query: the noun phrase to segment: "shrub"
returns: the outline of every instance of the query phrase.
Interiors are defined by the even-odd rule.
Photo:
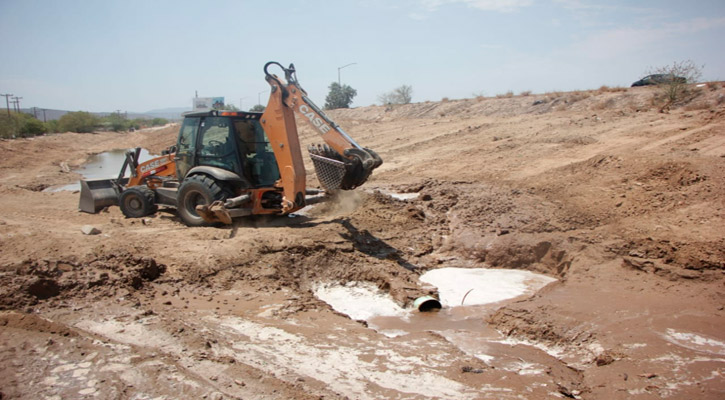
[[[378,100],[382,105],[395,104],[407,104],[411,103],[412,99],[412,94],[413,90],[411,85],[402,85],[391,92],[382,94],[383,95],[378,96]]]
[[[48,132],[48,127],[42,122],[37,119],[33,116],[28,114],[11,112],[9,116],[4,110],[0,115],[0,137],[6,138],[25,137],[30,137],[40,135]]]
[[[690,60],[674,62],[672,65],[655,68],[649,68],[648,74],[659,74],[673,77],[657,84],[659,94],[654,101],[663,103],[660,108],[660,112],[664,112],[670,109],[674,105],[683,104],[690,101],[699,94],[690,88],[689,84],[697,82],[701,76],[703,66],[699,66]]]
[[[167,119],[163,118],[155,118],[151,121],[151,125],[154,126],[161,126],[166,125],[170,122]]]
[[[99,126],[100,120],[89,112],[79,111],[77,112],[71,112],[64,115],[58,121],[59,131],[66,132],[89,133],[94,131]]]

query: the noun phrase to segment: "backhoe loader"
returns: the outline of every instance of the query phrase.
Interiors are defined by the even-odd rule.
[[[217,110],[185,114],[175,146],[171,146],[158,157],[142,163],[137,162],[141,149],[129,150],[118,177],[114,179],[81,180],[80,211],[96,213],[105,207],[117,204],[125,216],[133,218],[143,217],[154,213],[159,205],[176,207],[179,216],[187,226],[203,226],[232,223],[233,218],[261,214],[289,214],[321,199],[327,193],[339,190],[352,190],[366,182],[373,170],[382,164],[382,159],[373,151],[358,144],[311,101],[298,82],[293,63],[287,68],[274,61],[264,65],[265,80],[270,84],[270,97],[263,113]],[[319,181],[324,190],[307,189],[305,171],[294,113],[311,124],[326,143],[307,147]],[[284,79],[268,72],[271,66],[282,68]],[[128,168],[131,176],[125,176]]]

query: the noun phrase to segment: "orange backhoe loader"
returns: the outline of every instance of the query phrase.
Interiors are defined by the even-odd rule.
[[[276,62],[269,62],[264,66],[265,78],[271,87],[269,101],[263,113],[215,110],[185,114],[176,145],[169,148],[161,156],[142,163],[137,162],[141,149],[129,150],[117,179],[81,180],[80,211],[95,213],[110,205],[118,205],[126,217],[142,217],[154,213],[158,205],[175,206],[179,216],[187,226],[204,226],[222,223],[230,224],[235,217],[263,214],[289,214],[319,200],[328,192],[354,189],[365,182],[373,170],[382,164],[382,160],[374,151],[360,146],[309,99],[297,80],[294,64],[286,68]],[[311,124],[326,143],[308,147],[319,182],[325,191],[307,189],[305,172],[294,113]],[[271,65],[283,69],[284,79],[268,72]],[[130,176],[126,177],[126,169],[130,169]]]

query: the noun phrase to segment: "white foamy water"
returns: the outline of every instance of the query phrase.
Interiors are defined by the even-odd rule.
[[[420,277],[421,281],[432,285],[438,288],[441,302],[443,306],[451,307],[463,305],[480,305],[494,303],[528,294],[532,294],[557,279],[523,270],[492,269],[442,268],[429,271]]]
[[[321,285],[316,288],[314,292],[316,297],[332,306],[336,311],[348,315],[351,319],[358,320],[368,320],[373,317],[378,316],[404,316],[407,312],[401,307],[387,294],[382,292],[375,286],[369,283],[351,283],[347,285]]]

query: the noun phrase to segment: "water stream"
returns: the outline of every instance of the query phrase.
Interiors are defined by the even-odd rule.
[[[117,178],[125,158],[126,149],[118,149],[93,155],[79,168],[72,171],[81,175],[84,179],[106,179]],[[49,187],[44,190],[46,192],[71,191],[76,191],[80,190],[80,184],[78,180],[76,182],[68,185],[54,186]],[[156,156],[151,154],[145,149],[141,149],[139,157],[139,163],[147,161]]]

